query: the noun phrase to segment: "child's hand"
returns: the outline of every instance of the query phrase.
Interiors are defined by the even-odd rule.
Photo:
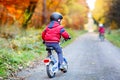
[[[45,41],[43,41],[43,44],[45,44]]]

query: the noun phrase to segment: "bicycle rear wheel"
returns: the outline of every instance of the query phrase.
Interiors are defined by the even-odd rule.
[[[100,41],[104,41],[104,34],[102,33],[99,35]]]
[[[49,64],[49,65],[46,66],[47,74],[49,78],[51,78],[55,77],[55,74],[52,70],[52,66],[53,68],[54,62],[52,60]]]
[[[104,41],[104,35],[101,35],[100,40],[103,41]]]

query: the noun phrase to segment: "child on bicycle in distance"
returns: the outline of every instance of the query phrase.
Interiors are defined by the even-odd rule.
[[[43,41],[47,47],[53,47],[57,53],[58,57],[58,67],[61,69],[65,68],[63,66],[63,55],[62,50],[59,44],[61,36],[65,39],[68,40],[66,39],[70,39],[70,36],[69,35],[61,24],[61,19],[62,21],[63,17],[60,13],[56,12],[55,12],[51,14],[50,18],[50,22],[46,27],[44,31],[42,33],[42,37]],[[50,54],[48,51],[48,56]]]
[[[103,35],[104,37],[105,29],[103,24],[99,24],[99,37]]]

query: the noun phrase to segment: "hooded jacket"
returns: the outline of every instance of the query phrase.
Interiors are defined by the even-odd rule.
[[[104,27],[100,27],[99,30],[100,33],[105,33],[105,28]]]
[[[60,25],[57,21],[51,21],[50,24],[47,25],[46,28],[42,33],[42,39],[46,42],[60,42],[61,35],[64,39],[68,39],[69,38],[69,34],[65,31],[64,27]]]

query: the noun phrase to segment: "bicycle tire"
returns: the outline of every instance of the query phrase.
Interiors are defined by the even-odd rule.
[[[55,72],[54,74],[51,70],[51,68],[54,64],[54,62],[52,60],[49,64],[49,65],[46,66],[47,74],[49,78],[51,78],[55,77]]]

